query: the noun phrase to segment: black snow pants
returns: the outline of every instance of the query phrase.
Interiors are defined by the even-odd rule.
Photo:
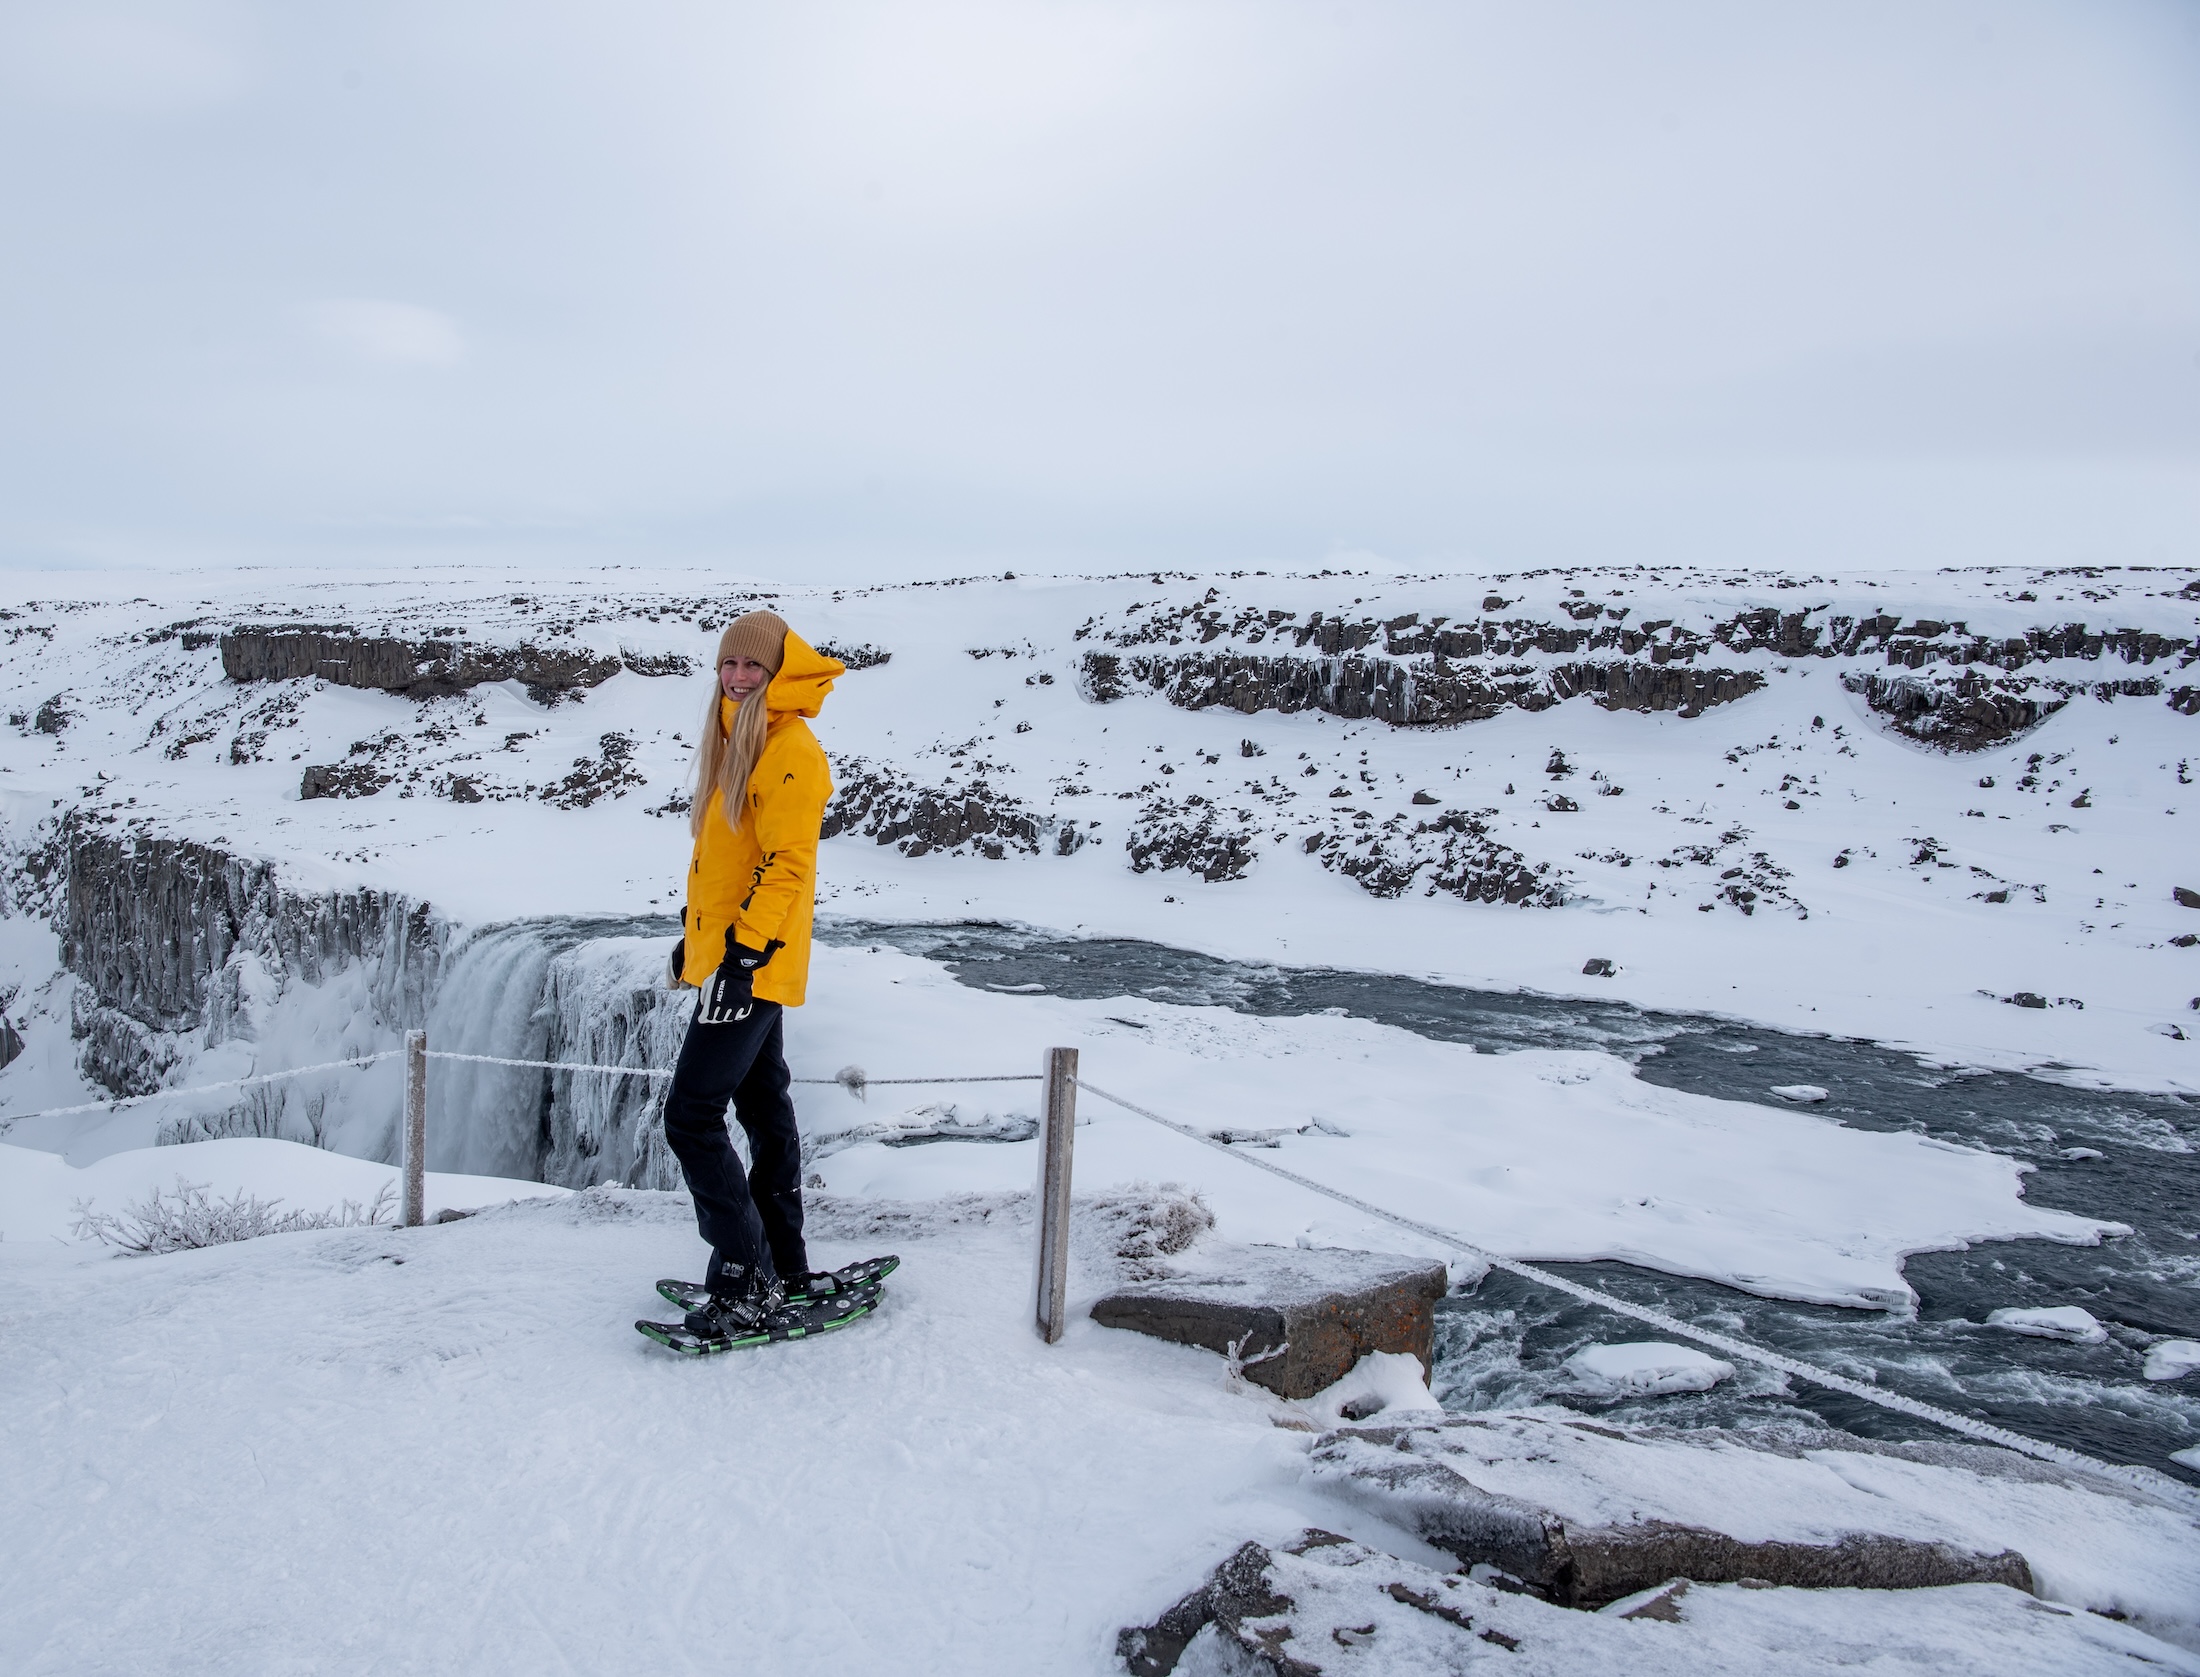
[[[800,1143],[783,1048],[782,1007],[759,999],[747,1019],[722,1025],[691,1021],[666,1100],[664,1119],[667,1142],[681,1165],[693,1198],[700,1233],[714,1251],[713,1275],[724,1265],[763,1266],[790,1280],[809,1271],[802,1226]],[[729,1102],[748,1139],[753,1163],[745,1176],[724,1122]]]

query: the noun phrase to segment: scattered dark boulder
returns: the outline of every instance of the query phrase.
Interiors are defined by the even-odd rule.
[[[605,796],[622,797],[627,790],[646,784],[646,778],[631,762],[636,743],[632,737],[616,732],[599,737],[599,756],[574,759],[573,769],[564,779],[544,788],[540,797],[552,806],[569,810],[587,807]],[[457,788],[462,777],[453,777],[445,789],[455,802],[481,801],[480,787],[469,780],[465,784],[472,797],[463,796]]]
[[[2190,948],[2200,944],[2200,934],[2187,933],[2171,937],[2168,941],[2173,947]]]
[[[1392,899],[1417,886],[1425,895],[1450,894],[1465,900],[1533,907],[1558,907],[1566,901],[1571,876],[1547,862],[1536,862],[1492,836],[1488,823],[1496,810],[1450,811],[1407,828],[1402,815],[1377,824],[1340,805],[1332,814],[1330,828],[1310,833],[1301,843],[1329,870],[1343,874],[1377,897]]]
[[[1039,854],[1043,837],[1051,831],[1057,853],[1068,854],[1081,846],[1084,834],[1073,824],[1054,825],[1043,821],[1012,796],[995,791],[980,774],[967,786],[926,787],[888,765],[876,765],[858,757],[835,762],[836,789],[826,811],[821,833],[826,839],[845,834],[870,837],[913,858],[936,851],[979,854],[997,860],[1012,853]]]
[[[2180,906],[2193,909],[2200,909],[2200,892],[2184,886],[2177,886],[2172,889],[2173,900]]]
[[[325,798],[361,798],[374,795],[394,778],[365,764],[307,765],[303,773],[299,795],[302,800]]]
[[[1201,1251],[1201,1272],[1130,1284],[1096,1302],[1090,1314],[1102,1324],[1230,1354],[1234,1345],[1247,1379],[1289,1399],[1308,1398],[1344,1377],[1368,1352],[1412,1353],[1427,1371],[1432,1366],[1433,1306],[1448,1290],[1446,1266],[1430,1260],[1333,1249],[1210,1246]]]
[[[50,735],[59,736],[66,728],[74,716],[65,703],[66,696],[58,694],[43,702],[34,715],[33,725],[36,731]]]
[[[1590,958],[1581,970],[1584,976],[1614,976],[1618,970],[1614,962],[1607,958]]]
[[[2046,998],[2036,993],[2020,991],[2004,999],[2009,1003],[2023,1008],[2038,1009],[2045,1009],[2048,1005]]]
[[[695,672],[695,661],[681,653],[644,653],[622,648],[619,661],[627,671],[646,677],[686,676]]]
[[[829,643],[821,643],[815,648],[823,655],[841,662],[850,672],[881,666],[891,661],[892,655],[890,651],[868,644],[845,646]]]
[[[16,1027],[4,1017],[0,1017],[0,1069],[4,1069],[24,1052],[24,1041]]]
[[[1180,803],[1164,797],[1147,802],[1141,809],[1125,842],[1132,872],[1180,869],[1192,871],[1211,884],[1245,878],[1255,865],[1260,828],[1248,811],[1221,807],[1197,793]]]
[[[1440,800],[1422,790],[1415,790],[1410,800],[1413,805],[1426,807],[1439,805]]]

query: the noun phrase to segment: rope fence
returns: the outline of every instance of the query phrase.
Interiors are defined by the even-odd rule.
[[[1075,1049],[1053,1048],[1044,1073],[874,1078],[852,1064],[830,1078],[793,1078],[798,1085],[844,1087],[860,1099],[868,1087],[1041,1082],[1046,1085],[1041,1145],[1035,1320],[1042,1338],[1053,1344],[1064,1330],[1071,1163],[1076,1092],[1082,1090],[1140,1118],[1352,1210],[1462,1253],[1487,1266],[1622,1317],[1952,1432],[2114,1483],[2200,1514],[2200,1494],[2156,1470],[2106,1461],[1856,1379],[1624,1299],[1486,1249],[1454,1231],[1400,1214],[1277,1164],[1079,1077]],[[657,1068],[515,1058],[427,1049],[425,1031],[414,1031],[404,1048],[239,1078],[0,1117],[0,1135],[22,1120],[114,1110],[165,1097],[236,1090],[326,1071],[363,1068],[400,1056],[408,1060],[403,1136],[403,1224],[419,1227],[425,1212],[425,1073],[427,1060],[670,1080],[674,1072]]]
[[[794,1078],[789,1081],[797,1085],[844,1087],[859,1094],[868,1087],[1021,1082],[1041,1082],[1043,1074],[987,1074],[968,1076],[940,1076],[897,1078],[870,1078],[860,1067],[850,1066],[830,1078]],[[427,1059],[564,1072],[586,1072],[639,1077],[668,1081],[676,1074],[670,1069],[515,1058],[429,1049]],[[403,1050],[394,1050],[375,1058],[386,1058]]]
[[[115,1110],[165,1098],[226,1091],[273,1083],[313,1073],[361,1068],[406,1055],[407,1049],[392,1049],[360,1056],[190,1086],[167,1087],[139,1094],[0,1116],[0,1135],[16,1124],[30,1120]],[[589,1072],[669,1081],[675,1073],[667,1069],[517,1058],[428,1049],[426,1059],[563,1072]],[[869,1078],[860,1067],[849,1067],[830,1078],[792,1078],[797,1085],[840,1086],[859,1094],[868,1087],[1023,1082],[1042,1082],[1044,1074],[993,1074],[899,1078]]]
[[[0,1115],[0,1135],[16,1124],[33,1119],[84,1114],[96,1111],[115,1110],[166,1097],[222,1091],[267,1084],[313,1073],[343,1069],[358,1069],[401,1056],[406,1050],[392,1049],[367,1055],[186,1087],[164,1088],[133,1096],[112,1097],[102,1100],[20,1114]]]

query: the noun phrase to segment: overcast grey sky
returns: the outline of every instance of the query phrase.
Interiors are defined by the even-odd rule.
[[[837,0],[438,0],[0,4],[0,562],[14,566],[466,556],[705,560],[786,576],[883,577],[995,566],[1313,563],[1343,552],[1425,566],[1682,559],[1811,566],[2200,559],[2200,5],[2188,0],[1596,4]]]

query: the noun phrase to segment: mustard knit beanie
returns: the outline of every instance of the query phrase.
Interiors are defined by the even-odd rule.
[[[754,660],[776,675],[783,662],[785,638],[790,629],[782,618],[768,611],[756,611],[737,618],[722,633],[716,667],[720,669],[729,657]]]

